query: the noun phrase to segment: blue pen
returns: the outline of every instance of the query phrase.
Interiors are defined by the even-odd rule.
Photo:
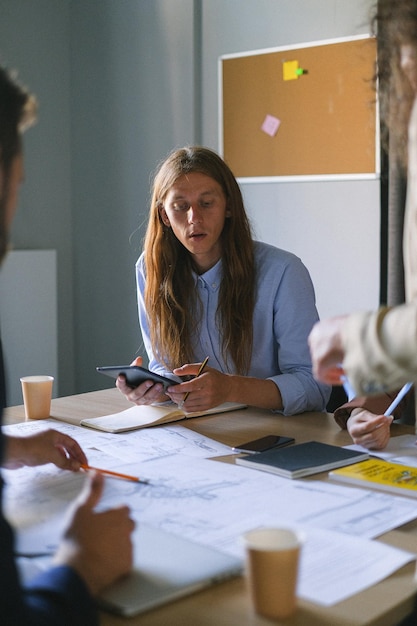
[[[341,377],[341,381],[348,399],[348,401],[352,400],[356,395],[355,391],[352,388],[346,375],[342,375]]]
[[[395,398],[391,404],[386,410],[384,413],[385,416],[390,416],[394,410],[398,405],[411,388],[413,384],[412,382],[409,382],[404,385]]]

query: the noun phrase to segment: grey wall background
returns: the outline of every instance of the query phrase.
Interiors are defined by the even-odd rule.
[[[224,54],[367,33],[370,0],[153,0],[0,0],[0,58],[4,64],[18,69],[20,77],[38,96],[40,106],[39,123],[25,136],[26,178],[11,238],[16,249],[56,249],[58,254],[58,313],[59,395],[64,395],[105,387],[112,383],[95,373],[95,365],[128,362],[142,351],[136,308],[134,264],[140,253],[146,218],[151,174],[160,160],[172,149],[188,143],[200,143],[218,149],[218,58]],[[379,181],[356,182],[247,184],[242,186],[256,236],[299,254],[310,270],[316,287],[319,312],[323,316],[360,308],[375,308],[378,303],[379,259]]]

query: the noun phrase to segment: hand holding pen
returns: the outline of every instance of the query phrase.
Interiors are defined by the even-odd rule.
[[[202,374],[207,364],[209,357],[207,356],[202,363],[201,363],[195,376],[196,379]],[[183,396],[180,401],[177,401],[178,407],[180,409],[182,409],[188,397],[191,392],[187,391]],[[184,370],[191,366],[187,365],[181,368],[177,368],[174,372],[175,374],[180,376],[184,375]],[[167,389],[171,396],[178,392],[178,387],[177,386]]]
[[[346,426],[354,442],[369,449],[384,449],[390,440],[390,428],[393,418],[392,413],[402,400],[411,388],[412,383],[406,383],[389,406],[385,411],[383,415],[377,415],[363,408],[359,407],[355,408],[351,413]],[[352,389],[346,376],[344,376],[342,382],[349,401],[356,395],[353,389]]]

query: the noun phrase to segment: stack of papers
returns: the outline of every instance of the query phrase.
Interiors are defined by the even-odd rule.
[[[306,541],[303,547],[298,592],[299,597],[326,606],[339,602],[373,585],[407,563],[415,559],[415,555],[372,540],[376,537],[417,517],[415,500],[321,481],[288,480],[275,475],[208,459],[207,457],[230,453],[231,449],[177,424],[116,435],[94,431],[50,420],[3,427],[5,431],[14,434],[26,434],[48,426],[67,433],[77,439],[85,450],[91,465],[147,478],[149,485],[108,478],[101,506],[106,507],[128,502],[137,523],[179,535],[243,559],[242,533],[254,527],[281,524],[297,527],[305,533]],[[8,516],[19,530],[19,546],[23,547],[25,534],[43,527],[43,533],[38,534],[38,544],[28,543],[34,553],[53,550],[58,540],[57,522],[60,514],[82,488],[83,474],[64,472],[51,465],[2,471],[7,484],[5,495]],[[43,535],[46,539],[45,545],[41,545]]]

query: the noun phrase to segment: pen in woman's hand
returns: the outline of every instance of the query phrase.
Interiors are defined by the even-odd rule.
[[[197,378],[202,374],[205,367],[209,359],[208,355],[201,364],[197,373],[196,378]],[[186,392],[183,399],[178,406],[179,409],[182,409],[188,397],[190,392]]]

